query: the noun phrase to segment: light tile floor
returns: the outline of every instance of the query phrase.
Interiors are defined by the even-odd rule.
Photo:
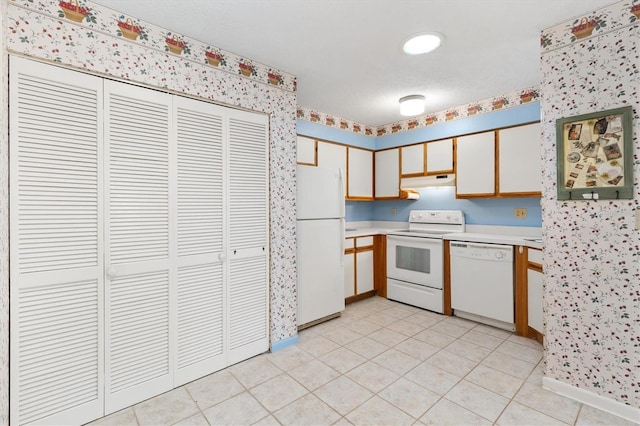
[[[96,421],[91,425],[341,425],[628,425],[632,423],[542,389],[542,347],[536,342],[502,330],[455,317],[447,317],[376,297],[349,305],[341,317],[302,331],[298,344],[274,353],[263,354]]]

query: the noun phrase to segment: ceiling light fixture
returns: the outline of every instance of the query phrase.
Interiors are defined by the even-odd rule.
[[[442,43],[444,39],[444,35],[434,32],[427,33],[422,33],[414,35],[405,40],[403,44],[403,51],[409,55],[418,55],[428,53],[438,48]]]
[[[421,114],[425,111],[425,97],[421,95],[411,95],[403,97],[399,99],[400,107],[400,111],[401,115],[406,116],[413,116]]]

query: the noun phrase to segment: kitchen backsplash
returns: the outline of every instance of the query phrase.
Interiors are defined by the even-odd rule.
[[[407,222],[410,210],[462,210],[465,214],[466,223],[481,225],[496,225],[530,227],[541,227],[541,213],[540,198],[512,198],[490,199],[455,199],[455,189],[451,187],[443,187],[441,188],[424,188],[419,190],[421,196],[419,200],[379,201],[366,202],[358,201],[346,201],[346,222],[371,221],[394,221]],[[528,216],[524,219],[515,219],[514,214],[514,208],[525,208]]]

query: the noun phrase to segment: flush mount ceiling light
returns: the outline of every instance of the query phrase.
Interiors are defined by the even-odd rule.
[[[406,116],[413,116],[421,114],[425,111],[425,97],[421,95],[411,95],[403,97],[399,99],[400,107],[400,111],[401,115]]]
[[[441,34],[434,32],[427,33],[423,33],[414,35],[405,40],[403,44],[403,51],[409,55],[418,55],[428,53],[438,48],[441,44],[444,38]]]

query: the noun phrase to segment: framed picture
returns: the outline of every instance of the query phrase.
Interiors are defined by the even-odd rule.
[[[632,107],[629,106],[605,111],[558,119],[556,123],[558,170],[558,200],[632,199],[633,195],[632,156]]]

